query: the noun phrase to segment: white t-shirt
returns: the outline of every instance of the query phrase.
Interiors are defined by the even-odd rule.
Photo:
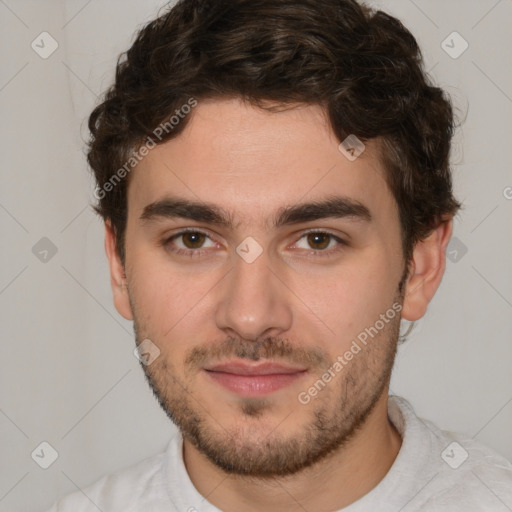
[[[402,445],[397,457],[387,474],[373,490],[346,508],[342,512],[437,512],[441,511],[458,512],[512,512],[512,464],[489,448],[470,438],[438,429],[433,423],[418,418],[410,404],[401,397],[389,396],[388,416],[401,435]],[[126,469],[105,476],[87,488],[64,497],[47,512],[159,512],[220,512],[218,508],[209,503],[195,488],[187,473],[182,456],[182,438],[180,433],[170,441],[166,450]]]

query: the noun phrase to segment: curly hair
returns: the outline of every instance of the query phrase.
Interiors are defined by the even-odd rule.
[[[125,263],[124,239],[126,226],[128,177],[106,187],[112,178],[161,124],[191,100],[237,97],[261,108],[269,108],[268,103],[285,108],[298,104],[315,104],[324,108],[334,134],[341,142],[351,133],[363,141],[374,139],[380,140],[386,181],[398,205],[404,259],[409,262],[415,244],[429,235],[436,226],[455,215],[462,206],[453,196],[449,156],[454,123],[450,100],[441,89],[432,84],[424,71],[421,52],[413,35],[394,17],[351,0],[181,0],[140,30],[130,49],[118,58],[114,83],[89,118],[90,139],[88,149],[88,161],[100,190],[94,210],[112,224],[121,261]],[[182,116],[180,122],[158,139],[159,144],[179,135],[192,116]]]

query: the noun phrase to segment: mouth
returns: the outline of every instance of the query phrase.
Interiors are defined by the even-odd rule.
[[[230,361],[225,363],[203,368],[208,377],[216,383],[234,393],[245,396],[260,396],[287,387],[307,373],[307,369],[273,362],[268,362],[250,363],[238,361]]]

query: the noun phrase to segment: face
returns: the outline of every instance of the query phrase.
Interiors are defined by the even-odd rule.
[[[151,364],[142,366],[158,400],[189,442],[219,467],[230,473],[270,476],[291,474],[320,460],[344,444],[365,420],[387,389],[397,343],[403,295],[398,292],[404,270],[397,205],[383,178],[377,146],[371,140],[357,160],[350,161],[341,152],[320,107],[302,106],[276,114],[231,99],[198,103],[186,128],[178,137],[152,149],[133,172],[128,190],[128,216],[126,234],[126,287],[115,293],[116,308],[127,318],[133,319],[138,344],[148,338],[161,352]]]

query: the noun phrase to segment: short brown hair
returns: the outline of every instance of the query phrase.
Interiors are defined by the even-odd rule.
[[[415,39],[399,20],[381,11],[373,10],[353,0],[182,0],[140,30],[131,48],[119,57],[114,83],[89,118],[90,138],[88,160],[102,193],[94,210],[113,224],[120,261],[125,262],[124,242],[127,214],[127,179],[119,180],[105,192],[105,186],[156,129],[192,98],[199,100],[226,97],[238,97],[262,108],[269,102],[286,107],[295,104],[316,104],[325,109],[333,131],[340,141],[352,133],[363,141],[379,137],[382,144],[387,183],[398,205],[404,258],[409,263],[415,243],[423,239],[442,221],[453,216],[461,206],[453,196],[449,156],[454,124],[450,101],[441,89],[432,85],[423,69],[421,53]],[[179,122],[158,139],[162,143],[176,136],[184,129],[190,116],[182,116]]]

